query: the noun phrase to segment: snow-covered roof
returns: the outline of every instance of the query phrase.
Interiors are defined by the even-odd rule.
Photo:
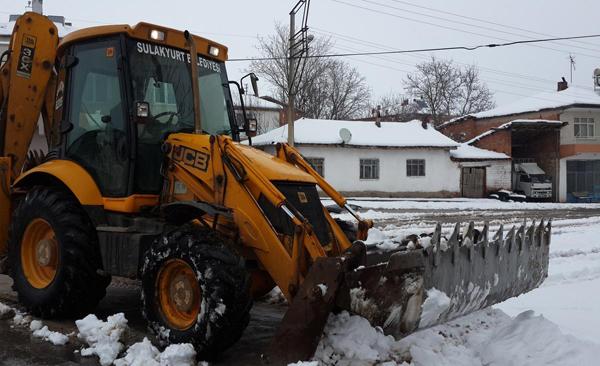
[[[421,121],[415,120],[408,122],[381,122],[381,127],[377,127],[375,122],[329,120],[309,119],[303,118],[296,121],[294,133],[296,144],[314,144],[337,145],[343,142],[340,136],[340,129],[348,129],[352,136],[346,145],[351,146],[411,147],[425,147],[448,148],[452,149],[458,147],[458,143],[439,132],[430,125],[427,129],[423,128]],[[259,146],[270,145],[287,141],[288,127],[284,125],[252,139],[254,145]]]
[[[590,88],[571,87],[567,89],[559,92],[544,92],[492,109],[455,118],[440,125],[438,129],[451,124],[470,118],[480,119],[539,111],[550,109],[555,109],[581,105],[592,106],[600,108],[600,96]]]
[[[468,143],[463,143],[455,150],[450,151],[451,158],[461,160],[493,160],[510,159],[510,157],[506,154],[484,149],[469,145]]]
[[[518,119],[508,122],[484,132],[477,136],[466,142],[468,144],[472,144],[480,140],[485,137],[495,133],[500,130],[504,130],[509,129],[513,127],[520,126],[534,126],[538,125],[540,127],[552,126],[559,127],[566,123],[565,122],[553,120],[533,119]]]
[[[12,33],[15,23],[14,21],[10,22],[6,22],[0,23],[0,37],[4,36],[6,37],[10,37]],[[61,38],[73,31],[77,29],[74,27],[55,22],[56,28],[57,26],[59,38]]]
[[[284,108],[280,105],[275,103],[256,96],[249,94],[244,94],[243,97],[246,108],[250,108],[273,109],[280,110]],[[234,98],[234,106],[240,106],[239,98]]]

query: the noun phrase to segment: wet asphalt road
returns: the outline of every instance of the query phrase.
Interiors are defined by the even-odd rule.
[[[96,357],[80,357],[77,351],[83,346],[75,336],[70,337],[69,343],[64,346],[55,346],[50,343],[32,336],[28,328],[18,327],[13,326],[11,320],[0,320],[0,366],[98,365]],[[260,302],[256,302],[251,313],[251,321],[242,338],[216,362],[210,364],[219,365],[262,365],[260,354],[267,346],[284,314],[286,307],[282,305],[273,305]],[[117,312],[124,312],[130,329],[126,336],[125,343],[129,345],[142,340],[145,336],[153,340],[152,335],[146,332],[145,323],[141,315],[139,296],[139,285],[134,281],[116,278],[107,289],[107,295],[99,305],[95,314],[102,319]],[[11,306],[16,306],[16,294],[10,290],[12,281],[8,276],[0,275],[0,301]],[[42,321],[52,330],[68,334],[72,332],[76,332],[75,319],[64,319],[56,321]]]

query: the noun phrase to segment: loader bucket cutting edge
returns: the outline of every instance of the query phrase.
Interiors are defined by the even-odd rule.
[[[548,272],[551,223],[546,224],[542,221],[539,225],[513,227],[504,237],[502,225],[492,240],[488,240],[487,223],[477,238],[471,222],[461,241],[459,223],[455,228],[449,240],[444,243],[441,237],[441,225],[437,226],[429,247],[422,249],[399,251],[390,255],[387,262],[346,273],[337,298],[337,306],[368,319],[372,325],[381,327],[385,333],[399,338],[407,335],[418,329],[436,325],[484,308],[535,289],[544,281]],[[439,297],[441,293],[441,303],[445,305],[440,308],[439,301],[427,302],[428,293]]]
[[[551,224],[542,222],[538,225],[514,227],[505,236],[502,226],[490,241],[488,237],[488,224],[479,233],[471,222],[463,236],[460,232],[460,224],[456,224],[453,233],[447,241],[441,237],[441,225],[437,224],[429,247],[409,250],[405,248],[391,252],[368,253],[365,258],[367,266],[345,266],[347,258],[325,258],[310,271],[299,292],[305,294],[295,298],[284,318],[267,354],[267,363],[277,365],[306,360],[313,356],[326,322],[329,311],[336,307],[364,317],[374,326],[380,326],[386,334],[401,338],[419,329],[440,324],[455,318],[490,306],[529,291],[539,286],[547,276],[548,271]],[[445,298],[445,309],[438,306],[429,307],[427,301],[429,292]],[[320,283],[329,285],[322,297],[316,290]],[[352,262],[360,263],[362,259],[354,257]],[[358,250],[354,254],[366,255]]]

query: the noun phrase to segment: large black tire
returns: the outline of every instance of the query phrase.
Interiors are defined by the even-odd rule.
[[[62,317],[74,317],[89,313],[105,295],[106,288],[110,282],[110,276],[102,274],[102,264],[96,232],[89,218],[77,200],[69,193],[57,189],[41,187],[34,187],[26,195],[14,211],[10,227],[9,240],[9,258],[10,274],[13,280],[13,288],[18,294],[19,302],[35,315],[43,318]],[[44,288],[37,288],[32,285],[25,275],[22,254],[23,236],[29,224],[38,219],[45,220],[54,232],[57,244],[57,262],[55,274],[51,282]]]
[[[164,235],[155,241],[154,245],[144,255],[142,269],[142,308],[149,327],[156,334],[159,341],[164,345],[176,343],[192,343],[202,359],[214,359],[223,351],[232,345],[240,338],[249,322],[252,303],[250,292],[250,277],[242,257],[233,251],[230,245],[214,231],[189,225],[185,225]],[[194,324],[186,329],[178,329],[170,324],[163,314],[157,292],[159,274],[164,265],[175,260],[182,260],[190,266],[201,291],[200,309]]]

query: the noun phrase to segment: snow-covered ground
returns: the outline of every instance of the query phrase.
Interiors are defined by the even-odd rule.
[[[438,326],[417,332],[399,341],[385,336],[372,327],[362,318],[344,313],[331,317],[316,356],[320,364],[333,365],[465,365],[578,365],[600,365],[600,216],[569,218],[554,219],[550,251],[549,276],[540,288],[487,309]],[[452,229],[451,220],[444,220],[446,216],[481,222],[491,217],[490,226],[492,234],[501,223],[521,224],[523,211],[546,210],[543,216],[552,217],[555,210],[576,209],[576,211],[600,208],[598,204],[575,205],[547,203],[509,203],[491,200],[454,199],[449,200],[354,199],[350,203],[362,206],[360,213],[365,217],[385,221],[382,225],[373,229],[371,242],[379,242],[391,247],[405,235],[434,230],[430,213],[446,222],[442,230],[447,234]],[[338,216],[349,219],[347,213]]]

